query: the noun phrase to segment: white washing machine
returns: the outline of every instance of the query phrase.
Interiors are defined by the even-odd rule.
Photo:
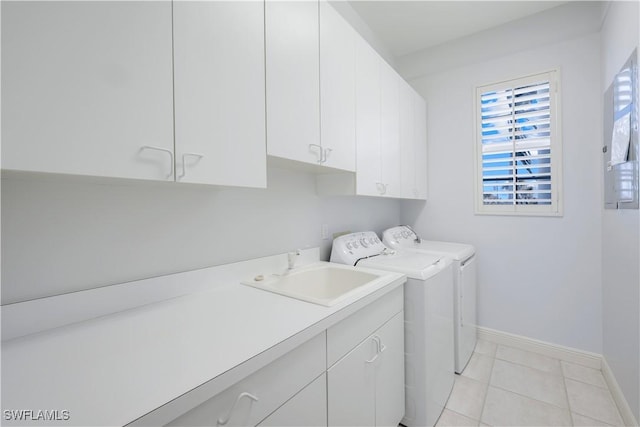
[[[401,423],[407,426],[434,426],[442,412],[453,386],[454,376],[453,308],[451,302],[453,295],[453,276],[451,259],[441,255],[435,256],[400,250],[394,250],[385,246],[374,232],[361,232],[340,236],[334,240],[330,261],[345,264],[403,273],[408,276],[404,291],[405,341],[405,415]]]
[[[388,229],[383,232],[383,241],[385,245],[391,248],[413,251],[431,255],[443,255],[452,258],[453,262],[454,286],[454,335],[455,373],[462,373],[473,353],[477,339],[476,280],[475,248],[471,245],[436,241],[427,241],[420,239],[410,227],[402,225]]]

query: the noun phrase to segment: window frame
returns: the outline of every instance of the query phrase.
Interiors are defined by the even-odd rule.
[[[562,151],[561,110],[560,96],[561,92],[559,68],[493,83],[476,86],[474,92],[474,166],[474,210],[476,215],[504,215],[527,216],[563,216]],[[481,98],[483,93],[498,91],[524,86],[542,80],[549,80],[550,139],[551,199],[551,204],[542,205],[530,204],[513,204],[509,205],[489,204],[484,203],[483,187],[482,110]]]

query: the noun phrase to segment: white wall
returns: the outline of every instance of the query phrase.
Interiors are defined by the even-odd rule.
[[[425,238],[473,243],[479,256],[478,275],[478,317],[481,326],[575,348],[600,353],[602,348],[601,285],[601,237],[600,180],[601,110],[599,34],[593,33],[549,44],[548,39],[540,46],[441,71],[412,80],[412,85],[426,98],[428,106],[429,182],[429,199],[426,205],[403,201],[402,220],[415,226]],[[564,217],[474,216],[474,90],[476,86],[557,68],[561,71],[561,85],[563,152]],[[504,40],[525,36],[515,32],[508,25],[483,35],[484,49],[501,51]],[[465,58],[456,58],[456,52],[465,52],[461,45],[465,41],[456,41],[456,49],[447,60],[451,64],[465,63]],[[588,8],[583,19],[599,23],[600,8]],[[418,68],[433,69],[439,67],[425,65],[428,58],[414,58]],[[552,31],[539,24],[532,31]],[[466,41],[470,50],[476,43],[472,38]],[[571,20],[578,22],[582,17],[576,14]],[[401,60],[407,69],[417,69]]]
[[[561,40],[567,40],[598,30],[602,19],[602,7],[599,1],[570,1],[564,5],[504,24],[496,28],[493,28],[431,48],[397,58],[397,69],[407,79],[414,79],[419,77],[518,53],[527,48],[552,44]]]
[[[352,27],[377,51],[379,55],[387,61],[392,67],[396,68],[396,58],[386,46],[377,36],[353,8],[347,0],[328,0],[329,2]]]
[[[306,173],[270,168],[267,190],[227,188],[160,183],[112,181],[50,175],[2,177],[2,304],[57,294],[285,252],[298,248],[320,246],[322,258],[328,259],[332,240],[321,240],[321,224],[328,224],[330,233],[346,230],[381,230],[399,222],[399,201],[349,197],[318,197],[315,192],[315,176]]]
[[[639,268],[640,252],[640,217],[637,210],[603,210],[602,232],[603,236],[602,280],[603,286],[603,354],[615,375],[636,419],[640,421],[640,272]],[[602,90],[605,91],[610,85],[615,74],[624,64],[634,49],[640,45],[639,7],[637,2],[614,1],[610,3],[602,28]]]

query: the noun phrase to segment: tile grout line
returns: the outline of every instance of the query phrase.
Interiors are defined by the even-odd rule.
[[[578,379],[570,377],[565,377],[563,374],[563,377],[572,381],[579,382],[579,383],[591,386],[596,387],[603,390],[607,390],[607,391],[611,392],[607,386],[602,386],[594,384]]]
[[[563,378],[567,378],[574,381],[593,386],[610,391],[610,390],[603,377],[604,386],[596,384],[591,383],[581,379],[565,376],[564,371],[562,367],[562,362],[567,363],[575,365],[584,368],[593,370],[602,373],[602,369],[597,369],[567,361],[536,353],[525,350],[520,350],[526,352],[527,352],[541,356],[549,358],[549,359],[558,361],[560,364],[560,374]],[[508,359],[500,358],[496,356],[495,359],[514,364],[515,365],[532,369],[546,374],[555,375],[554,373],[529,365],[514,361]]]
[[[564,369],[563,371],[563,382],[565,385],[565,390],[567,394],[567,400],[568,398],[568,391],[566,385],[566,379],[585,385],[597,388],[601,390],[607,391],[616,410],[620,420],[624,421],[617,405],[608,386],[606,387],[602,387],[589,383],[582,381],[569,377],[564,377]],[[589,418],[609,426],[609,423],[602,420],[596,418],[591,415],[586,414],[573,410],[569,401],[568,400],[572,421],[573,419],[573,412],[584,417]]]
[[[564,381],[564,376],[562,372],[562,367],[560,363],[561,375],[565,391],[565,395],[567,395],[567,406],[568,407],[564,408],[552,403],[543,401],[533,397],[513,391],[497,385],[492,385],[492,387],[507,392],[512,393],[521,397],[527,398],[543,404],[549,405],[561,410],[566,410],[571,412],[566,389],[566,385]],[[524,365],[507,360],[495,357],[494,362],[495,365],[495,359],[500,360],[504,362],[511,363],[515,365],[528,368],[533,369],[544,374],[552,376],[559,376],[550,372],[541,370],[530,366]],[[496,348],[496,357],[497,355],[497,347],[502,344],[498,344]],[[561,361],[559,359],[551,358],[555,360]],[[493,365],[492,370],[493,372]]]
[[[511,390],[505,388],[500,386],[494,385],[490,385],[493,387],[502,391],[506,392],[538,402],[546,405],[551,406],[557,409],[564,410],[569,410],[569,408],[567,407],[561,407],[555,404],[549,402],[543,401],[533,397]]]
[[[545,370],[518,362],[517,362],[507,359],[497,357],[497,351],[496,353],[496,357],[494,358],[502,361],[511,363],[516,365],[534,369],[541,372],[554,375],[553,374],[553,373]],[[554,358],[536,353],[532,352],[528,352],[530,353],[549,358],[549,359],[557,361],[560,363],[560,369],[562,372],[562,368],[561,364],[562,360],[560,359]],[[525,351],[527,350],[523,350],[521,351]]]
[[[485,390],[485,393],[479,418],[478,423],[479,427],[482,422],[482,416],[483,416],[486,404],[487,397],[489,392],[489,387],[491,383],[491,380],[494,367],[497,354],[497,350],[498,346],[496,343],[496,347],[494,355],[492,359],[492,362],[490,371]]]
[[[566,383],[566,379],[564,369],[564,368],[561,361],[560,363],[560,367],[561,371],[562,381],[564,388],[567,405],[569,413],[569,417],[572,426],[575,426],[574,415],[573,417],[573,412],[569,398],[568,391]]]

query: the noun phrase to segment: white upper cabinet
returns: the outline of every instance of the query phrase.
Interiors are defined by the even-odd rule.
[[[360,195],[379,196],[384,192],[380,182],[381,178],[380,116],[381,112],[380,87],[380,64],[382,60],[372,47],[363,39],[358,36],[356,46],[356,130],[357,156],[356,193]]]
[[[326,158],[322,165],[344,170],[355,171],[356,167],[356,116],[356,101],[355,96],[356,74],[356,32],[326,0],[320,0],[320,79],[321,145]]]
[[[356,122],[357,162],[356,194],[363,195],[394,197],[400,197],[400,85],[401,77],[360,37],[357,44],[356,61]]]
[[[427,162],[426,131],[426,106],[424,101],[418,93],[407,83],[402,80],[400,88],[400,142],[401,164],[401,197],[411,199],[426,199],[427,181],[426,166]]]
[[[414,127],[415,155],[414,159],[415,165],[415,183],[416,191],[413,198],[427,200],[428,182],[427,165],[428,161],[427,140],[427,110],[425,100],[418,94],[414,92]]]
[[[196,1],[179,1],[174,3],[174,48],[176,181],[254,187],[266,187],[264,24],[264,3],[256,1],[233,2],[229,1],[200,2]]]
[[[171,1],[147,2],[2,2],[2,169],[163,180],[173,180],[172,23]]]
[[[318,3],[314,1],[277,1],[267,0],[265,6],[266,64],[267,144],[268,155],[309,163],[318,164],[324,158],[320,144],[320,95],[319,34]]]
[[[394,197],[401,197],[400,180],[400,171],[401,167],[400,156],[400,83],[402,80],[398,74],[386,62],[381,61],[380,76],[381,84],[380,88],[381,108],[380,127],[381,149],[381,183],[384,187],[384,191],[383,195]]]
[[[414,198],[416,195],[416,163],[415,159],[416,155],[415,131],[414,120],[415,122],[414,94],[413,90],[407,82],[400,81],[400,134],[401,174],[401,198]]]

